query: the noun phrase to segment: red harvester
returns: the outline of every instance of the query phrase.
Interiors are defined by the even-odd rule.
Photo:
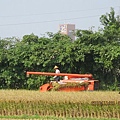
[[[77,74],[63,73],[55,74],[57,73],[45,72],[31,72],[29,71],[26,73],[28,77],[30,75],[32,74],[35,75],[52,76],[56,76],[55,75],[64,77],[63,78],[63,79],[56,83],[55,81],[51,81],[50,83],[42,84],[44,85],[40,86],[40,92],[49,91],[55,90],[58,91],[84,91],[88,90],[89,91],[98,90],[99,88],[99,82],[98,80],[94,80],[93,76],[91,75],[93,74]]]

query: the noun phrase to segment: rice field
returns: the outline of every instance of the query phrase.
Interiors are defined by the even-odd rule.
[[[48,116],[53,116],[59,118],[77,118],[85,118],[89,119],[96,118],[100,119],[105,118],[114,119],[112,118],[119,119],[120,117],[120,95],[118,91],[117,92],[107,91],[91,91],[71,92],[43,92],[28,90],[0,90],[0,116],[4,117],[9,116],[36,116],[43,116],[41,117]]]
[[[72,102],[84,102],[91,103],[93,101],[120,101],[120,95],[118,91],[89,91],[73,92],[56,92],[58,91],[52,92],[43,92],[28,90],[0,90],[0,101],[17,101],[15,102],[20,101],[42,101],[46,102],[45,101],[50,103],[53,102],[59,103],[60,102],[67,102],[65,101]]]

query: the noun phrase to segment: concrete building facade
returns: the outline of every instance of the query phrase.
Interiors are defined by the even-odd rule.
[[[59,26],[59,30],[61,34],[65,34],[69,36],[72,40],[73,42],[75,39],[75,34],[74,36],[75,30],[75,24],[60,24]]]

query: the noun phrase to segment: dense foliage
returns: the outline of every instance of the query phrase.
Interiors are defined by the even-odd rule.
[[[32,76],[28,78],[26,76],[26,71],[35,71],[54,72],[53,69],[54,65],[59,65],[61,72],[72,73],[89,73],[93,74],[94,78],[100,80],[101,85],[101,89],[108,89],[115,90],[120,79],[120,16],[115,16],[114,8],[111,8],[111,12],[101,16],[100,21],[104,27],[95,32],[91,30],[76,30],[76,39],[73,43],[68,36],[60,34],[59,32],[54,34],[48,32],[48,37],[39,37],[33,34],[23,36],[21,40],[14,38],[0,39],[0,88],[9,88],[16,89],[20,88],[25,89],[38,89],[41,84],[47,82],[52,78],[45,76],[47,77],[41,76]]]

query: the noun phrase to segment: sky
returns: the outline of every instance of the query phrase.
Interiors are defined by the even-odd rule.
[[[99,27],[102,27],[100,21],[100,16],[110,12],[110,8],[113,7],[115,11],[116,15],[120,14],[120,0],[0,0],[0,37],[1,39],[9,37],[14,37],[21,38],[25,35],[34,34],[40,37],[46,35],[47,32],[57,33],[59,30],[58,28],[59,24],[75,24],[75,28],[84,30],[85,29],[87,30],[92,28],[93,30],[97,31]]]

